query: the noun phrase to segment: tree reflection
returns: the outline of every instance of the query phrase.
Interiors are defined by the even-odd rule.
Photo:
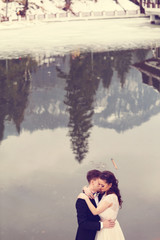
[[[35,70],[36,66],[36,62],[29,57],[24,58],[8,60],[1,60],[0,63],[0,140],[4,139],[3,138],[4,130],[4,124],[6,120],[9,121],[13,121],[16,127],[18,133],[20,133],[20,126],[24,118],[24,112],[27,105],[29,91],[30,83],[31,72]]]
[[[82,161],[86,155],[88,151],[88,139],[90,135],[90,131],[92,127],[92,117],[94,112],[94,108],[93,104],[96,91],[98,87],[99,81],[95,76],[94,73],[92,54],[90,53],[84,53],[77,56],[71,56],[70,61],[70,71],[68,75],[66,75],[59,70],[61,69],[57,69],[59,72],[59,76],[60,76],[66,79],[66,93],[64,102],[67,106],[67,110],[69,113],[69,121],[68,125],[69,129],[69,135],[71,138],[72,149],[78,162]]]
[[[113,74],[113,56],[112,52],[104,52],[100,53],[95,53],[94,56],[94,61],[95,73],[97,77],[98,78],[102,80],[103,86],[105,88],[109,88],[109,86],[110,86]]]
[[[129,50],[125,51],[118,51],[118,52],[115,59],[115,69],[117,70],[119,78],[120,78],[121,85],[123,88],[123,86],[125,82],[125,77],[127,72],[129,71],[132,59],[132,55],[133,51]]]
[[[42,93],[45,94],[44,89],[44,84],[51,89],[50,93],[53,98],[53,92],[50,86],[53,87],[56,80],[59,85],[60,89],[64,89],[59,80],[58,76],[64,79],[66,84],[65,91],[66,91],[64,103],[66,104],[69,117],[68,127],[72,150],[78,162],[82,162],[89,150],[89,139],[94,119],[95,98],[100,82],[105,90],[101,88],[97,95],[103,100],[102,108],[97,105],[98,110],[95,115],[101,120],[101,126],[114,128],[120,131],[128,128],[124,119],[134,114],[144,107],[140,105],[144,98],[141,91],[134,92],[129,89],[129,78],[126,82],[126,76],[134,62],[138,62],[147,58],[148,50],[141,49],[132,50],[97,52],[84,52],[76,51],[70,55],[59,56],[60,61],[55,62],[56,56],[52,56],[53,62],[49,70],[42,60],[43,68],[43,73],[37,70],[37,80],[33,79],[33,84],[42,89]],[[30,80],[32,71],[37,67],[37,63],[29,57],[24,58],[0,61],[0,140],[3,140],[5,121],[12,121],[16,127],[17,132],[20,133],[25,110],[27,106],[28,98],[30,87]],[[47,112],[51,99],[47,94],[46,102],[40,97],[41,101],[35,98],[36,108],[42,104]],[[42,115],[36,113],[36,130],[39,123],[41,124],[44,119]],[[57,92],[57,96],[54,95],[54,99],[60,101],[63,96]],[[55,118],[58,118],[58,124],[61,122],[59,112]],[[32,130],[35,129],[32,118]],[[58,110],[61,110],[61,105],[57,105]],[[49,128],[48,121],[44,126]],[[50,72],[50,78],[45,77]],[[52,123],[54,113],[52,110]],[[64,69],[68,72],[68,73],[63,72]],[[62,121],[64,125],[64,115]],[[51,77],[55,76],[54,81]],[[57,72],[54,72],[56,67]],[[115,123],[112,119],[115,118]],[[28,127],[31,131],[31,126]],[[49,116],[50,112],[46,115]]]
[[[149,49],[137,49],[134,51],[136,56],[137,56],[138,61],[144,61],[147,57],[148,52],[149,54]]]
[[[71,138],[71,144],[73,152],[76,158],[80,163],[84,158],[88,151],[88,139],[90,135],[90,131],[92,127],[92,119],[94,112],[94,98],[99,85],[100,81],[102,81],[104,87],[109,88],[112,80],[113,74],[114,69],[116,69],[120,77],[120,81],[125,79],[125,75],[129,70],[130,65],[132,57],[132,51],[124,51],[125,55],[121,50],[117,55],[117,51],[108,52],[86,53],[81,53],[77,51],[72,54],[70,58],[70,70],[67,75],[58,68],[56,69],[59,73],[59,77],[66,79],[66,93],[64,102],[67,106],[67,110],[69,114],[69,121],[68,125],[69,129],[69,135]]]

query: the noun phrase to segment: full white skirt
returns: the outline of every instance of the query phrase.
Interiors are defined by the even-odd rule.
[[[112,228],[104,228],[99,231],[98,230],[95,238],[95,240],[125,240],[123,233],[119,224],[117,220],[116,219],[115,226]]]

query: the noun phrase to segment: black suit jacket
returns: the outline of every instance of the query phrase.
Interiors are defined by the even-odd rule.
[[[100,219],[98,215],[93,215],[89,209],[84,199],[77,199],[76,203],[77,217],[78,223],[78,227],[76,236],[76,240],[94,240],[97,230],[100,230]],[[96,208],[96,204],[93,198],[91,201],[94,205]]]

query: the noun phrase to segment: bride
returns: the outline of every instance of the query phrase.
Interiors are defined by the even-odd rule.
[[[115,226],[112,228],[102,228],[99,232],[98,230],[96,235],[95,240],[125,240],[124,236],[118,221],[116,220],[118,213],[119,209],[122,205],[122,201],[119,188],[118,187],[118,181],[115,177],[113,173],[109,171],[103,171],[100,176],[99,183],[101,191],[105,193],[99,203],[97,207],[97,208],[93,205],[89,199],[89,197],[83,193],[82,193],[77,197],[80,198],[85,199],[86,202],[89,208],[93,215],[99,215],[101,219],[101,221],[108,219],[109,220],[110,219],[115,220]]]

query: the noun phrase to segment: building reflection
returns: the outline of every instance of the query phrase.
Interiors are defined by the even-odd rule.
[[[152,49],[153,53],[153,57],[144,61],[134,64],[135,67],[142,73],[142,77],[143,83],[148,84],[150,86],[152,86],[160,92],[160,48],[154,48]]]

